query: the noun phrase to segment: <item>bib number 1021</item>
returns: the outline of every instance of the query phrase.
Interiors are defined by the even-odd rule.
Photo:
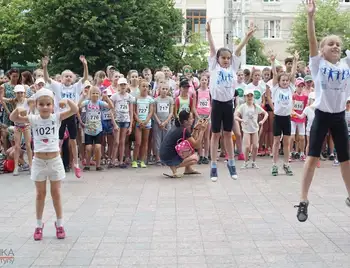
[[[55,132],[55,127],[41,127],[36,129],[36,134],[41,136],[46,135],[53,135]]]

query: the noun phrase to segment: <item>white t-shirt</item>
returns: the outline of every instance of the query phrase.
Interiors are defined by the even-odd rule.
[[[303,114],[305,114],[307,118],[307,122],[306,131],[309,132],[310,132],[311,128],[315,115],[315,108],[313,108],[309,106],[308,106],[304,109]]]
[[[228,101],[233,100],[237,81],[237,77],[236,73],[239,67],[240,63],[240,59],[232,53],[232,60],[231,64],[229,68],[225,68],[221,67],[217,61],[216,56],[208,58],[210,75],[210,82],[209,86],[212,99],[223,102],[227,102]]]
[[[273,87],[272,88],[272,100],[274,104],[274,113],[275,115],[284,116],[290,116],[293,108],[293,99],[292,97],[295,90],[295,86],[291,84],[288,88],[284,89],[280,88],[278,84]]]
[[[115,93],[110,98],[114,105],[115,113],[115,121],[120,122],[130,122],[131,120],[129,110],[129,105],[134,103],[135,99],[131,94],[127,93],[123,94],[123,95],[119,93]]]
[[[52,152],[60,152],[59,141],[59,129],[61,124],[60,117],[60,113],[56,114],[51,114],[48,119],[44,119],[38,114],[33,115],[33,114],[28,115],[28,119],[30,123],[32,129],[34,145],[34,152],[37,153],[41,152],[45,153]]]
[[[316,94],[314,105],[316,108],[324,112],[331,113],[337,113],[341,112],[345,110],[347,98],[350,96],[350,69],[349,65],[350,57],[348,50],[347,53],[348,57],[340,60],[337,64],[333,64],[327,61],[321,56],[315,56],[310,58],[309,67],[310,65],[311,74],[314,79],[315,87],[315,96]]]
[[[55,80],[51,80],[51,84],[49,84],[51,89],[55,95],[55,102],[58,104],[60,100],[65,99],[69,99],[77,103],[79,102],[80,95],[83,89],[82,79],[81,78],[78,82],[68,87],[63,84],[56,81]],[[64,111],[68,109],[69,108],[65,108],[61,110]]]
[[[258,119],[258,115],[264,112],[264,110],[258,105],[257,104],[250,106],[249,107],[247,103],[243,103],[245,104],[240,105],[237,111],[237,112],[241,114],[241,118],[245,121],[241,123],[242,129],[244,133],[257,133],[259,130]]]
[[[247,85],[243,82],[239,84],[237,83],[235,90],[237,90],[238,95],[239,105],[243,104],[244,102],[245,104],[244,91]]]
[[[261,105],[262,101],[262,97],[263,95],[266,91],[266,85],[261,79],[256,87],[253,83],[248,84],[246,88],[247,89],[253,89],[254,91],[254,102],[259,105]]]

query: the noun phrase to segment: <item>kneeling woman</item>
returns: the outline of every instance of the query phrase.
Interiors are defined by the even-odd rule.
[[[179,178],[183,175],[177,173],[177,169],[180,168],[185,167],[184,175],[197,174],[201,174],[195,170],[191,167],[198,162],[198,156],[194,153],[185,158],[180,157],[175,147],[178,143],[179,140],[188,141],[193,149],[197,149],[201,146],[202,142],[203,136],[207,127],[207,121],[201,121],[196,125],[194,133],[198,129],[198,135],[191,135],[190,131],[194,121],[193,114],[186,110],[182,110],[178,116],[178,120],[173,128],[168,132],[163,141],[160,147],[160,158],[163,164],[169,166],[172,171],[172,175],[163,174],[166,176],[173,178]]]

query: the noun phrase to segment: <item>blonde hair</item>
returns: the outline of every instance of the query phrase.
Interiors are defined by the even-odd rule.
[[[155,80],[157,83],[161,80],[164,80],[165,78],[165,76],[164,72],[160,71],[157,71],[154,76]]]
[[[95,73],[93,82],[94,86],[96,86],[99,78],[100,79],[101,79],[100,83],[104,82],[103,81],[103,79],[105,79],[107,77],[105,72],[101,70],[99,71],[98,71]]]
[[[88,92],[88,99],[91,99],[91,95],[92,91],[96,91],[95,90],[99,93],[99,96],[101,96],[101,93],[98,87],[94,86],[90,87],[90,88]]]
[[[335,39],[339,41],[341,47],[342,45],[342,40],[339,36],[335,35],[329,35],[325,37],[320,41],[319,46],[320,50],[321,49],[325,46],[326,42],[330,39]]]

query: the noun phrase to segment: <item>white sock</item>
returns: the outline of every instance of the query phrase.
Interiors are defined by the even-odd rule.
[[[42,220],[43,219],[37,219],[37,228],[42,228],[43,225]]]
[[[57,227],[63,227],[63,219],[57,219],[56,224]]]

